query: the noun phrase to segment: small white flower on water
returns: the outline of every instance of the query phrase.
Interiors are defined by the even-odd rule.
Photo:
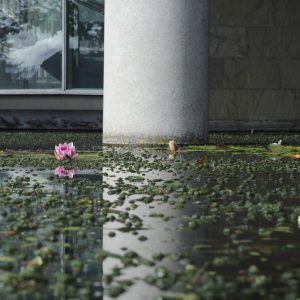
[[[272,152],[280,153],[282,150],[282,141],[281,139],[276,143],[272,143],[267,146],[268,149]]]
[[[280,139],[277,143],[273,143],[270,145],[279,146],[282,144],[282,140]]]

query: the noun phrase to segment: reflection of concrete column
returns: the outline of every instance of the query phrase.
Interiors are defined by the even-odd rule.
[[[207,135],[208,89],[208,36],[209,14],[209,0],[111,0],[106,2],[105,23],[105,55],[104,104],[104,143],[114,144],[131,143],[160,143],[169,140],[172,136],[182,143],[200,143]]]
[[[115,208],[115,211],[120,211],[127,212],[140,218],[143,222],[143,228],[138,234],[139,236],[144,235],[149,239],[145,242],[141,242],[136,235],[131,232],[124,232],[116,230],[123,227],[122,223],[114,222],[108,222],[103,225],[103,250],[117,254],[124,255],[122,248],[126,248],[130,251],[134,251],[142,257],[147,259],[152,260],[154,254],[181,254],[179,253],[191,254],[188,249],[200,242],[205,244],[208,236],[206,226],[201,226],[197,230],[183,231],[178,230],[179,226],[185,222],[182,216],[192,216],[195,212],[195,206],[187,207],[183,209],[178,209],[167,202],[154,201],[150,205],[140,202],[135,210],[131,211],[125,210],[129,205],[129,199],[138,199],[141,195],[132,195],[125,199],[125,204]],[[141,280],[134,280],[134,285],[124,294],[119,298],[123,300],[131,300],[154,299],[163,293],[157,289],[152,287]],[[141,264],[134,268],[129,268],[122,271],[122,279],[145,278],[145,276],[154,272],[153,268]],[[103,168],[103,178],[103,182],[111,186],[115,186],[119,179],[127,177],[129,174],[125,172],[120,172],[107,168]],[[157,173],[155,172],[147,173],[144,179],[149,180],[159,179],[166,181],[177,179],[178,176],[165,171]],[[103,263],[103,271],[105,275],[111,274],[114,267],[119,264],[118,260],[111,258],[106,258]],[[160,264],[168,267],[170,271],[177,271],[182,269],[178,262],[167,258]],[[199,268],[203,266],[206,260],[206,255],[203,253],[198,253],[196,258],[192,260]],[[112,202],[116,202],[116,195],[108,195],[108,189],[104,188],[103,198]],[[152,213],[158,213],[173,217],[168,221],[162,220],[164,219],[151,217]],[[107,234],[113,230],[117,235],[112,238]],[[112,300],[109,296],[105,295],[103,300]],[[171,194],[171,199],[177,201]],[[118,218],[118,214],[114,215]]]

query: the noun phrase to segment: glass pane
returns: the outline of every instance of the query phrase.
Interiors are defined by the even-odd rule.
[[[61,0],[0,0],[0,89],[28,89],[61,88],[61,56],[63,40],[62,29],[62,9]]]
[[[68,47],[67,88],[103,88],[103,59],[104,25],[104,0],[68,0]]]

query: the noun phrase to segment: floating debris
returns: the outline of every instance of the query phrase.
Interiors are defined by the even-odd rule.
[[[282,152],[282,141],[281,139],[276,143],[272,143],[267,146],[268,150],[270,150],[272,152],[278,153]]]

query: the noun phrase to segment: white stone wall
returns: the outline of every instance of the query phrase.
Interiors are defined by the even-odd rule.
[[[300,0],[211,0],[209,81],[210,93],[210,130],[300,130],[300,124]]]

